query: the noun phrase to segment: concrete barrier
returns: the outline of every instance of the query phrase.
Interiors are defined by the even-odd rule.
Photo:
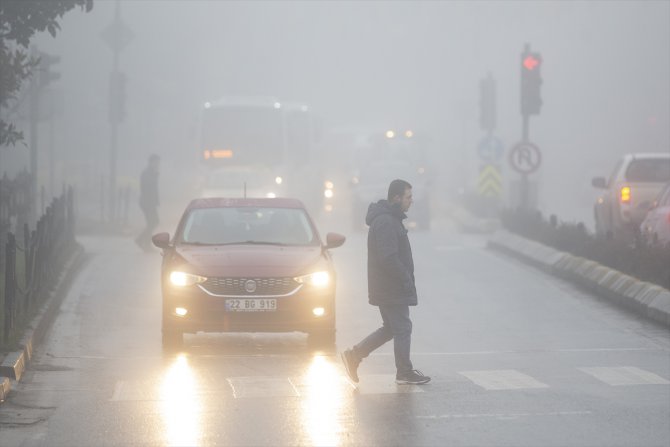
[[[570,280],[602,297],[606,298],[620,305],[624,306],[665,325],[670,327],[670,291],[657,285],[642,281],[593,261],[556,250],[552,248],[504,230],[497,230],[488,240],[487,247],[511,255],[539,268],[566,279]]]

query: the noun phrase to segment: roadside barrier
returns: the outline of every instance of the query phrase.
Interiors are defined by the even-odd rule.
[[[20,337],[26,325],[37,312],[48,293],[55,285],[63,268],[76,249],[77,245],[74,234],[75,224],[73,190],[69,187],[60,197],[55,198],[38,221],[34,230],[30,231],[26,223],[23,227],[23,237],[19,241],[14,233],[8,232],[5,246],[4,261],[4,275],[0,274],[0,294],[2,299],[0,303],[0,326],[2,337],[2,346],[6,348]]]

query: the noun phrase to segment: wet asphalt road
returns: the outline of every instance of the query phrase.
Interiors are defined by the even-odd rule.
[[[392,347],[389,343],[360,364],[358,386],[347,381],[337,353],[310,351],[303,334],[214,334],[187,336],[184,351],[164,356],[160,344],[159,253],[140,253],[129,238],[79,238],[92,258],[72,286],[53,327],[21,382],[13,385],[9,400],[0,407],[0,443],[4,446],[183,445],[508,446],[670,446],[670,330],[616,308],[565,283],[485,248],[485,236],[458,234],[447,225],[433,232],[411,232],[420,304],[410,312],[414,323],[412,352],[415,366],[434,379],[426,386],[395,385]],[[365,234],[348,232],[346,245],[334,250],[338,271],[338,349],[349,347],[378,326],[378,311],[366,303]]]

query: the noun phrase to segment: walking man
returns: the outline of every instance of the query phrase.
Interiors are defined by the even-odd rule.
[[[150,154],[146,168],[141,172],[140,184],[139,205],[144,215],[146,224],[144,230],[139,234],[135,240],[138,246],[144,250],[149,250],[151,246],[151,238],[152,234],[159,222],[158,211],[159,201],[158,182],[160,158],[155,154]]]
[[[404,180],[396,179],[391,182],[388,189],[387,199],[370,204],[365,221],[369,225],[368,240],[368,288],[369,304],[379,307],[383,325],[352,348],[342,352],[341,356],[347,373],[352,381],[359,382],[357,370],[362,359],[393,338],[396,370],[396,384],[424,384],[430,381],[429,377],[414,369],[410,357],[412,323],[409,316],[409,306],[417,306],[417,295],[415,284],[413,259],[407,232],[402,222],[412,202],[412,186]]]

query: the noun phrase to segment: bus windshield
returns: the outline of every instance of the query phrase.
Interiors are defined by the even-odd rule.
[[[282,147],[282,123],[281,114],[278,109],[246,106],[229,106],[208,109],[204,111],[202,134],[202,150],[224,153],[227,160],[231,164],[278,163],[282,161],[283,152]]]

